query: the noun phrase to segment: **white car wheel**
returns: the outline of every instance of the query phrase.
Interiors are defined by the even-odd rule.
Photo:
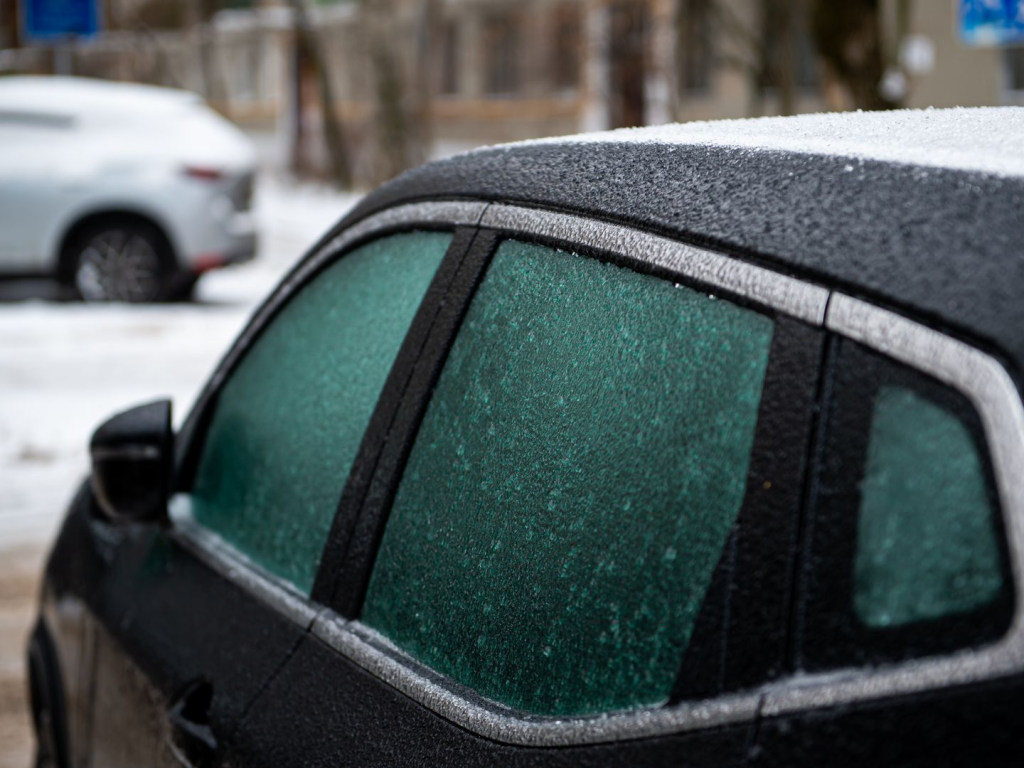
[[[95,230],[83,239],[75,261],[74,284],[83,300],[91,302],[113,301],[130,302],[147,302],[159,300],[164,293],[166,280],[165,261],[161,258],[160,245],[152,234],[141,228],[124,225]]]

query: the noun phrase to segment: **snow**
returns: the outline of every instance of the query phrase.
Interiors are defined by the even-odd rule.
[[[254,206],[261,233],[260,255],[252,263],[207,275],[200,284],[195,304],[139,306],[118,305],[96,306],[18,298],[20,288],[2,284],[0,294],[0,549],[51,539],[76,486],[88,470],[87,441],[94,428],[109,415],[133,405],[166,396],[173,398],[177,423],[182,420],[202,384],[257,305],[295,261],[356,202],[357,198],[311,187],[291,187],[270,180],[258,186]]]
[[[558,143],[631,142],[732,147],[757,151],[780,151],[835,156],[983,172],[1003,176],[1024,176],[1024,107],[986,107],[819,114],[779,117],[685,123],[534,140],[519,145]]]

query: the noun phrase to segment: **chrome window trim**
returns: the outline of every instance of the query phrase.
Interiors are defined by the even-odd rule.
[[[823,325],[828,296],[828,289],[712,251],[632,228],[578,216],[505,205],[490,205],[484,213],[480,226],[518,233],[539,235],[621,255],[630,255],[654,266],[668,270],[684,278],[724,290],[792,316],[816,326]]]
[[[170,500],[169,513],[172,524],[169,535],[207,566],[301,627],[310,629],[319,613],[325,609],[311,601],[293,585],[267,571],[238,550],[216,533],[195,521],[191,509],[191,500],[188,494],[177,494]]]
[[[258,307],[207,383],[190,418],[207,407],[211,394],[217,391],[256,337],[281,307],[291,299],[295,292],[328,262],[360,240],[397,228],[411,229],[425,225],[430,226],[443,225],[448,227],[477,226],[488,204],[476,201],[442,201],[399,205],[370,216],[355,223],[321,246],[319,250],[288,274],[262,305]]]
[[[264,303],[258,307],[203,387],[179,435],[186,434],[194,440],[191,430],[198,415],[204,412],[240,359],[281,307],[314,275],[343,251],[365,239],[394,230],[412,230],[419,226],[440,226],[453,229],[460,226],[477,226],[488,204],[480,201],[439,201],[405,204],[391,207],[356,222],[325,243],[307,259],[303,261],[278,284]],[[308,628],[319,609],[291,584],[267,572],[210,530],[194,522],[186,494],[178,494],[171,501],[169,511],[174,527],[171,534],[204,563],[297,623]]]
[[[287,583],[266,572],[217,536],[192,521],[186,498],[174,498],[174,536],[212,568],[292,620],[374,676],[440,716],[480,736],[505,744],[547,747],[580,745],[656,736],[840,705],[984,680],[1024,669],[1024,571],[1024,470],[1024,438],[1024,411],[1017,388],[1003,366],[992,356],[895,313],[838,292],[713,252],[628,227],[571,215],[507,205],[468,202],[401,205],[361,221],[336,237],[274,293],[289,296],[292,287],[340,250],[377,231],[425,223],[475,225],[584,245],[593,249],[640,259],[712,288],[725,290],[773,310],[848,337],[934,377],[965,394],[979,411],[991,455],[1005,521],[1017,604],[1012,627],[1002,639],[989,647],[872,669],[853,668],[787,678],[751,691],[677,705],[577,718],[555,718],[526,715],[473,695],[418,664],[374,630],[317,605]]]
[[[590,744],[660,735],[751,720],[757,713],[760,696],[748,693],[665,707],[610,713],[592,717],[546,717],[527,715],[481,698],[466,695],[410,658],[380,634],[358,621],[348,621],[327,609],[316,617],[312,629],[314,635],[376,677],[440,716],[480,736],[499,742],[521,746],[552,747]]]
[[[486,208],[487,203],[453,201],[408,204],[390,208],[357,222],[340,233],[294,271],[275,289],[270,298],[257,312],[236,343],[233,348],[246,349],[252,341],[252,337],[261,331],[267,318],[272,315],[314,274],[340,253],[359,241],[394,228],[413,228],[418,225],[477,226]]]
[[[993,467],[1003,515],[1015,593],[1015,614],[1010,628],[1000,640],[986,647],[872,669],[850,668],[783,681],[765,688],[764,717],[980,681],[1024,669],[1024,591],[1022,587],[1022,561],[1024,553],[1024,410],[1014,381],[1000,363],[986,353],[890,311],[840,293],[832,293],[826,318],[825,328],[852,339],[939,380],[966,395],[980,415]]]

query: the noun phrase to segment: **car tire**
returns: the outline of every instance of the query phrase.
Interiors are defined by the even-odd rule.
[[[160,301],[169,298],[175,282],[174,258],[168,242],[161,232],[151,225],[137,220],[109,220],[86,227],[73,242],[68,261],[67,279],[80,299],[87,302],[119,302],[140,303]]]
[[[182,272],[176,277],[171,286],[166,297],[168,300],[178,302],[187,302],[193,299],[200,276],[194,273]]]

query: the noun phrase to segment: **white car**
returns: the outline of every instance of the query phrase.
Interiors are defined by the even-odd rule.
[[[7,276],[52,276],[87,301],[155,301],[188,296],[200,275],[209,270],[253,258],[256,240],[250,205],[255,167],[255,150],[246,136],[189,92],[72,77],[0,77],[0,274]]]

